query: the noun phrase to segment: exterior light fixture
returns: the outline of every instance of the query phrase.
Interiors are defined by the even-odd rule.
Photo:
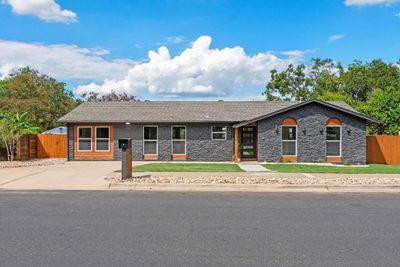
[[[128,122],[125,122],[125,125],[130,125],[132,123]]]

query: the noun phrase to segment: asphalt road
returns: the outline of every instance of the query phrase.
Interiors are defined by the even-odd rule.
[[[7,266],[400,266],[400,194],[318,194],[250,193],[168,193],[124,192],[13,192],[0,191],[0,266]]]

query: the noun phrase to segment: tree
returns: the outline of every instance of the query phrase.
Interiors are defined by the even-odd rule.
[[[39,132],[39,128],[31,125],[28,121],[28,113],[26,112],[21,115],[17,113],[10,115],[4,114],[0,114],[0,130],[1,142],[5,145],[7,152],[7,157],[9,161],[13,161],[14,159],[16,144],[18,140],[22,135],[27,134],[34,134]]]
[[[98,94],[100,93],[92,92],[82,94],[82,98],[84,101],[91,102],[130,102],[139,101],[137,97],[132,95],[128,95],[126,92],[118,93],[117,93],[113,90],[111,90],[111,92],[107,94],[103,95]]]
[[[0,112],[12,114],[17,113],[21,114],[27,112],[31,115],[28,117],[29,123],[39,127],[42,131],[58,126],[57,120],[74,108],[77,104],[72,92],[66,89],[65,83],[59,82],[49,76],[41,74],[37,71],[28,67],[17,70],[7,78],[0,83]]]
[[[367,115],[377,119],[383,123],[376,125],[372,125],[370,131],[377,134],[383,134],[396,135],[400,133],[400,89],[392,87],[389,87],[384,90],[379,89],[374,92],[369,100],[364,103],[360,108],[360,111]]]

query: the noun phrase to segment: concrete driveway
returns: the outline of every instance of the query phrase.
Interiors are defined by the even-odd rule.
[[[73,161],[60,164],[45,166],[26,167],[16,168],[8,168],[0,169],[0,189],[17,190],[30,190],[34,189],[49,190],[103,190],[109,187],[109,183],[103,178],[116,170],[120,169],[120,162],[108,161]]]

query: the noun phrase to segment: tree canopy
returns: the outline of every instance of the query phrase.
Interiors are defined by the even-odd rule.
[[[72,92],[66,89],[65,84],[28,67],[17,70],[7,78],[0,82],[0,112],[9,114],[24,113],[29,113],[28,122],[38,127],[42,130],[46,130],[58,126],[57,120],[76,106],[77,103]]]
[[[397,134],[400,126],[399,114],[400,100],[397,95],[400,91],[400,69],[398,64],[390,63],[386,63],[379,59],[368,62],[364,62],[356,60],[346,67],[330,59],[318,59],[312,59],[311,67],[301,64],[296,66],[290,65],[284,70],[280,72],[276,70],[271,70],[271,78],[266,87],[264,94],[268,100],[303,100],[318,99],[326,101],[333,100],[340,100],[346,102],[361,112],[382,121],[381,125],[369,128],[371,131],[383,134]]]

